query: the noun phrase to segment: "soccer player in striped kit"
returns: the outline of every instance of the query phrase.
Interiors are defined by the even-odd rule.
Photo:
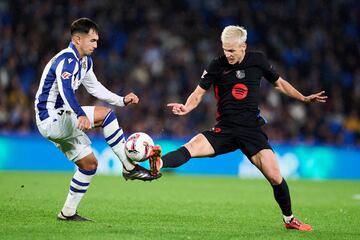
[[[105,88],[97,79],[93,71],[93,62],[90,56],[96,48],[99,37],[97,24],[87,18],[80,18],[71,24],[71,41],[68,47],[59,52],[55,57],[48,62],[42,74],[39,88],[37,92],[35,101],[36,123],[41,134],[55,144],[65,155],[68,159],[76,164],[78,168],[71,181],[68,195],[63,208],[58,215],[58,220],[83,221],[90,220],[77,214],[77,207],[88,188],[92,178],[96,172],[98,162],[94,155],[90,146],[91,142],[85,132],[96,127],[101,127],[106,141],[123,164],[123,175],[125,179],[150,181],[159,178],[161,174],[151,174],[150,171],[138,165],[134,165],[126,156],[124,151],[125,137],[114,113],[110,108],[99,106],[80,106],[74,93],[82,83],[88,92],[99,99],[115,106],[123,107],[132,104],[137,104],[139,100],[135,93],[130,93],[123,97],[119,96]]]

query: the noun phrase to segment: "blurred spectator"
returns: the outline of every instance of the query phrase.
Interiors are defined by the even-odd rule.
[[[197,110],[185,117],[172,116],[166,109],[166,103],[174,101],[184,101],[198,82],[206,63],[213,57],[221,53],[220,39],[215,39],[226,25],[232,24],[243,25],[248,29],[248,43],[250,49],[264,51],[273,62],[279,73],[305,94],[325,89],[330,98],[327,104],[314,106],[301,104],[278,94],[265,80],[262,89],[262,113],[269,121],[266,129],[270,138],[276,141],[335,144],[360,145],[360,68],[359,22],[360,2],[355,0],[276,1],[194,0],[172,1],[129,0],[111,1],[83,0],[71,1],[10,0],[0,2],[0,132],[17,132],[26,133],[35,131],[33,104],[35,92],[40,78],[41,71],[46,63],[55,53],[68,45],[70,37],[67,27],[74,19],[85,16],[91,18],[100,25],[100,42],[94,57],[96,74],[104,85],[122,95],[134,91],[141,99],[138,107],[116,109],[121,125],[128,134],[135,131],[143,131],[155,136],[185,137],[193,133],[213,126],[215,119],[214,99],[207,95]],[[82,93],[83,89],[77,95],[82,105],[93,105],[95,99]]]

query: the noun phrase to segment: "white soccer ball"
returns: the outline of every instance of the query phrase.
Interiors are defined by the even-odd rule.
[[[125,144],[125,152],[129,159],[136,162],[141,162],[145,160],[149,157],[151,153],[151,149],[154,145],[154,143],[152,139],[148,134],[141,132],[137,132],[132,134],[128,137],[128,138]]]

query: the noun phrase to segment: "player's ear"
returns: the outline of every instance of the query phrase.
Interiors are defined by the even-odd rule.
[[[245,50],[246,50],[247,46],[247,44],[246,43],[242,43],[242,49]]]
[[[75,33],[72,37],[72,41],[77,45],[81,44],[80,43],[81,38],[80,35],[76,34]]]

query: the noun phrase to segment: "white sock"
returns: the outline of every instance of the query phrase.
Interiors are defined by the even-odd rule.
[[[75,214],[79,203],[86,192],[88,188],[92,178],[95,174],[96,173],[96,169],[89,171],[78,168],[78,169],[75,173],[70,183],[70,187],[68,195],[63,208],[62,211],[63,215],[67,216],[71,216]]]
[[[124,168],[129,171],[133,169],[134,169],[135,165],[130,162],[125,153],[125,136],[124,136],[122,128],[120,128],[117,120],[115,115],[113,111],[110,111],[108,115],[105,118],[102,125],[103,131],[103,133],[105,137],[105,139],[114,152],[118,157],[122,163]]]
[[[287,216],[283,215],[284,221],[286,223],[290,223],[291,221],[294,217],[293,215],[289,216]]]

